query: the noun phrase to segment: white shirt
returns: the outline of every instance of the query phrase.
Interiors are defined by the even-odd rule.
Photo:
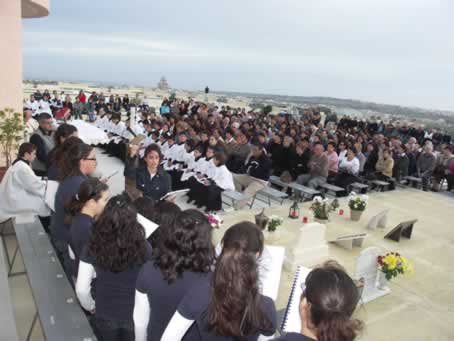
[[[347,171],[352,174],[355,175],[357,175],[359,171],[360,165],[359,161],[355,156],[350,162],[347,158],[343,158],[340,163],[339,168],[341,170]]]
[[[235,190],[234,182],[232,173],[229,171],[225,165],[223,165],[215,168],[215,174],[212,179],[212,180],[216,185],[224,190]]]
[[[33,114],[37,113],[37,111],[39,108],[39,102],[35,100],[33,102],[29,100],[26,103],[26,108],[31,109]]]
[[[42,113],[46,113],[51,114],[50,104],[49,102],[44,100],[40,100],[39,103],[39,112]]]
[[[0,221],[4,221],[16,216],[29,217],[38,215],[41,216],[49,216],[51,212],[44,199],[46,190],[46,182],[37,177],[30,166],[25,161],[18,161],[8,169],[0,185]]]

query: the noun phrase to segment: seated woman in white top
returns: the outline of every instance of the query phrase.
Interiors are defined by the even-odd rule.
[[[335,181],[335,185],[343,188],[346,190],[342,193],[338,193],[338,195],[343,196],[347,195],[348,187],[353,183],[358,181],[357,177],[359,172],[360,166],[359,160],[355,157],[355,153],[352,148],[348,148],[347,153],[345,158],[341,159],[339,167],[339,171],[336,177]]]
[[[0,185],[0,223],[14,217],[31,217],[37,215],[42,217],[46,217],[50,215],[50,210],[44,201],[47,185],[47,181],[43,181],[40,177],[36,176],[30,166],[33,161],[36,157],[36,146],[30,143],[23,143],[19,149],[18,157],[13,163],[6,173]]]
[[[222,192],[226,190],[234,190],[235,188],[232,174],[225,165],[227,157],[223,152],[216,152],[213,161],[214,167],[214,174],[209,178],[204,180],[203,184],[198,183],[199,188],[195,191],[194,196],[197,206],[206,206],[206,211],[209,212],[218,211],[222,209]]]

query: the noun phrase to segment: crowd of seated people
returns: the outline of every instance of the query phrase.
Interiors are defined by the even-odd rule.
[[[174,203],[162,199],[172,190],[189,189],[188,199],[207,211],[216,211],[222,208],[221,192],[235,189],[251,196],[268,184],[269,177],[274,174],[315,188],[329,181],[344,188],[361,177],[369,179],[398,180],[414,174],[422,179],[423,189],[440,190],[440,185],[445,178],[451,191],[454,184],[454,157],[450,137],[408,126],[327,115],[307,109],[299,120],[285,115],[275,116],[226,107],[219,108],[194,101],[164,100],[159,115],[143,105],[135,122],[123,122],[117,111],[131,107],[131,101],[113,99],[117,110],[101,107],[95,109],[94,124],[109,133],[112,139],[106,147],[106,152],[125,160],[125,193],[111,197],[105,180],[92,178],[97,166],[96,150],[79,139],[76,130],[69,124],[62,124],[54,132],[51,113],[43,112],[38,115],[38,127],[30,133],[30,142],[21,145],[17,159],[2,183],[2,196],[16,196],[20,201],[12,208],[24,207],[24,212],[45,216],[51,213],[41,200],[47,184],[40,176],[47,176],[59,182],[49,228],[50,237],[69,280],[74,286],[81,305],[85,309],[99,340],[257,340],[260,335],[274,335],[277,328],[276,309],[273,300],[260,294],[258,260],[263,250],[263,234],[252,223],[242,222],[229,228],[223,239],[222,253],[216,258],[212,241],[212,228],[206,215],[195,209],[181,211]],[[351,317],[358,301],[358,292],[352,280],[342,269],[326,265],[312,271],[307,280],[300,307],[303,328],[300,334],[286,334],[277,340],[325,340],[329,334],[336,340],[354,340],[362,325]],[[138,219],[139,214],[158,224],[159,228],[152,235]],[[81,91],[77,100],[84,104],[89,101]],[[91,103],[99,104],[100,96],[92,94]],[[235,203],[237,209],[244,207],[248,202]],[[6,212],[6,218],[23,212]],[[33,198],[33,202],[21,198]]]

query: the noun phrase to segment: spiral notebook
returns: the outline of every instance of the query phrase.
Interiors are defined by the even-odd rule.
[[[281,326],[281,330],[286,333],[293,332],[300,333],[302,327],[301,323],[301,319],[299,311],[299,307],[302,293],[303,293],[302,284],[304,284],[306,277],[310,273],[311,269],[302,266],[298,266],[294,278],[287,306],[284,315]]]

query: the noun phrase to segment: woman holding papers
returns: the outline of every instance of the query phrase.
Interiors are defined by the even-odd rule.
[[[52,217],[51,230],[51,238],[58,255],[68,277],[70,280],[73,272],[72,267],[73,264],[69,256],[68,249],[68,244],[70,237],[70,224],[65,222],[65,218],[68,213],[64,205],[73,198],[78,193],[80,185],[96,170],[97,163],[95,150],[89,145],[82,143],[78,143],[69,148],[65,157],[65,161],[62,165],[60,170],[62,175],[60,184],[55,197],[55,212]]]
[[[162,159],[162,155],[159,146],[153,143],[146,148],[144,155],[145,166],[138,168],[136,172],[136,185],[138,190],[145,196],[151,197],[154,200],[159,200],[171,190],[171,178],[160,166]]]
[[[247,222],[242,222],[231,227],[224,236],[222,253],[216,261],[216,267],[210,282],[205,282],[192,289],[182,300],[163,334],[162,341],[170,341],[187,340],[187,331],[195,322],[199,333],[199,337],[191,340],[213,341],[258,340],[260,335],[272,336],[275,332],[277,324],[276,308],[272,299],[260,294],[259,289],[257,258],[263,249],[263,236],[254,224]]]
[[[359,291],[351,278],[341,269],[337,266],[333,265],[326,265],[321,268],[314,269],[306,276],[301,302],[299,297],[293,298],[300,302],[299,310],[301,322],[301,327],[291,326],[287,326],[289,330],[298,330],[298,332],[289,332],[284,336],[274,339],[279,341],[353,341],[362,329],[362,322],[351,318],[359,299]]]
[[[20,216],[33,216],[37,215],[43,217],[48,217],[50,214],[50,208],[45,204],[46,182],[41,179],[41,177],[36,176],[31,167],[31,164],[36,157],[36,146],[30,143],[23,143],[19,149],[18,157],[13,163],[6,173],[0,185],[0,222],[3,222],[13,217]],[[47,229],[49,226],[43,226]]]
[[[92,225],[94,224],[95,220],[102,212],[108,200],[109,196],[108,186],[96,178],[89,178],[81,184],[78,192],[66,206],[66,208],[69,214],[66,218],[66,222],[71,224],[70,227],[69,249],[70,257],[72,253],[76,262],[75,270],[73,274],[77,278],[77,272],[78,264],[83,247],[87,244],[91,231]]]
[[[198,287],[205,287],[210,281],[211,267],[214,261],[214,249],[212,245],[212,228],[206,216],[197,210],[186,210],[179,214],[174,224],[160,225],[159,230],[159,236],[156,246],[153,250],[153,259],[143,265],[137,280],[135,297],[134,318],[136,341],[159,341],[169,321],[183,298]],[[197,329],[192,328],[186,335],[186,340],[198,340]]]
[[[107,204],[103,212],[92,228],[89,240],[81,255],[76,285],[76,294],[83,308],[95,315],[94,320],[98,340],[121,341],[134,341],[134,324],[133,320],[134,298],[134,290],[137,278],[142,265],[151,258],[151,247],[145,238],[145,233],[143,227],[137,220],[137,212],[129,197],[125,194],[112,197]],[[92,283],[96,294],[94,299],[91,294]],[[92,281],[96,276],[96,281]]]

